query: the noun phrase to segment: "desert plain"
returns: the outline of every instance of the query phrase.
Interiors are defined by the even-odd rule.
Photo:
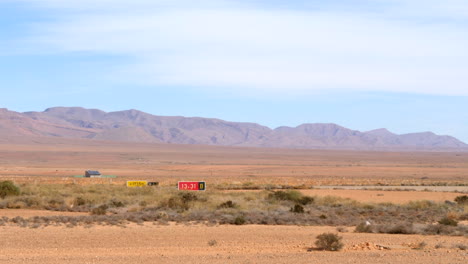
[[[0,181],[9,180],[20,186],[109,186],[123,186],[127,180],[155,181],[159,183],[154,192],[157,196],[158,189],[176,188],[177,181],[206,181],[208,193],[214,191],[227,194],[264,192],[287,188],[293,188],[304,195],[314,197],[338,197],[371,206],[381,203],[404,205],[412,202],[453,203],[455,198],[468,193],[468,152],[398,152],[280,149],[161,144],[121,143],[85,140],[43,140],[31,143],[0,143]],[[441,235],[362,233],[354,233],[355,225],[255,224],[238,225],[212,222],[170,221],[163,223],[146,221],[121,225],[84,225],[70,226],[57,224],[44,226],[23,226],[7,224],[0,226],[0,263],[468,263],[468,240],[466,235]],[[0,209],[0,217],[28,219],[45,216],[90,215],[86,212],[22,208]],[[314,243],[316,236],[325,232],[331,232],[342,236],[343,248],[336,252],[316,250]],[[79,178],[88,169],[99,170],[102,174],[116,176],[105,178]],[[466,220],[460,219],[458,225],[466,225]],[[458,215],[467,214],[465,206]]]

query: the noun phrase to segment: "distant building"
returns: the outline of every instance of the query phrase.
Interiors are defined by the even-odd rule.
[[[98,171],[92,170],[86,170],[85,173],[85,177],[100,177],[101,175],[102,174]]]

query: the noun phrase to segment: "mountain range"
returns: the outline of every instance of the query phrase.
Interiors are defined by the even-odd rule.
[[[284,126],[273,129],[254,123],[232,122],[210,118],[173,116],[156,116],[136,110],[106,112],[96,109],[87,109],[79,107],[53,107],[41,112],[27,112],[21,113],[2,108],[0,112],[0,142],[23,141],[47,137],[52,138],[91,139],[96,140],[159,143],[216,145],[229,146],[324,149],[388,150],[399,149],[442,150],[447,149],[468,150],[468,145],[453,137],[437,135],[431,132],[414,133],[398,135],[383,128],[365,132],[350,129],[331,123],[325,123],[303,124],[296,127],[288,127]]]

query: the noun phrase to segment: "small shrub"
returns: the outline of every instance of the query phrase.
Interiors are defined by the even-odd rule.
[[[109,205],[111,207],[123,207],[125,206],[124,202],[121,201],[114,198],[110,200]]]
[[[343,239],[339,235],[331,233],[322,233],[315,238],[317,239],[315,243],[315,244],[318,248],[322,250],[333,251],[338,251],[343,248],[344,244],[340,241]]]
[[[269,194],[268,198],[280,201],[297,201],[301,199],[302,198],[302,194],[300,192],[296,191],[274,191],[274,192]]]
[[[180,193],[180,197],[183,203],[188,203],[193,201],[197,201],[198,200],[198,196],[195,194],[187,192],[188,193]]]
[[[86,200],[84,198],[80,197],[76,197],[74,203],[74,204],[78,206],[82,206],[86,204]]]
[[[246,222],[245,218],[243,217],[245,216],[238,216],[234,219],[233,224],[238,225],[244,225]]]
[[[427,245],[427,243],[423,241],[419,243],[413,247],[413,249],[420,250],[424,249]]]
[[[237,208],[238,206],[238,205],[230,200],[227,201],[222,203],[217,207],[220,208]]]
[[[338,227],[336,228],[337,232],[344,233],[348,232],[348,229],[345,227]]]
[[[457,226],[458,224],[458,223],[455,219],[447,218],[449,217],[445,217],[438,221],[439,224],[444,225],[453,226]]]
[[[298,204],[295,204],[297,205],[293,205],[295,206],[291,208],[290,211],[294,213],[304,213],[304,207],[302,205]]]
[[[108,206],[104,204],[102,205],[101,205],[97,207],[92,209],[91,212],[92,215],[105,215],[107,211],[108,207]]]
[[[361,224],[357,225],[354,232],[359,233],[373,233],[373,229],[372,229],[371,225],[367,225],[366,223],[359,223]]]
[[[439,243],[435,245],[435,247],[436,249],[445,248],[445,245],[443,243]]]
[[[455,202],[459,204],[460,205],[468,205],[468,195],[461,195],[463,196],[458,196],[455,198]]]
[[[328,217],[326,215],[322,214],[318,217],[321,219],[327,219]]]
[[[209,246],[213,246],[217,245],[217,241],[215,240],[210,240],[208,243]]]
[[[3,200],[6,196],[16,196],[20,194],[20,188],[17,186],[11,181],[4,181],[0,182],[0,196]]]
[[[461,244],[456,244],[455,243],[454,248],[457,248],[461,250],[467,250],[468,248],[468,246],[464,244],[459,243]]]
[[[411,224],[405,224],[401,223],[403,224],[389,225],[383,225],[379,226],[379,233],[394,234],[414,234],[413,228]]]
[[[301,204],[304,205],[306,205],[314,202],[314,198],[309,196],[304,196],[302,197],[297,201]]]
[[[306,205],[314,202],[314,198],[309,196],[305,196],[300,193],[300,192],[292,190],[288,190],[290,191],[277,191],[273,192],[268,195],[268,198],[272,200],[283,201],[291,201],[297,203],[297,204]]]

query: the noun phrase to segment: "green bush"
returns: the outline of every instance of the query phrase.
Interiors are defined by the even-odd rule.
[[[17,186],[11,181],[4,181],[0,182],[0,196],[3,200],[6,196],[16,196],[20,194],[20,188]]]
[[[339,235],[331,233],[322,233],[315,238],[317,239],[315,243],[315,244],[318,248],[322,250],[333,251],[338,251],[343,248],[344,244],[340,241],[343,239]]]
[[[233,224],[238,225],[244,225],[246,222],[245,218],[243,217],[245,216],[240,215],[242,216],[238,216],[234,219]]]

